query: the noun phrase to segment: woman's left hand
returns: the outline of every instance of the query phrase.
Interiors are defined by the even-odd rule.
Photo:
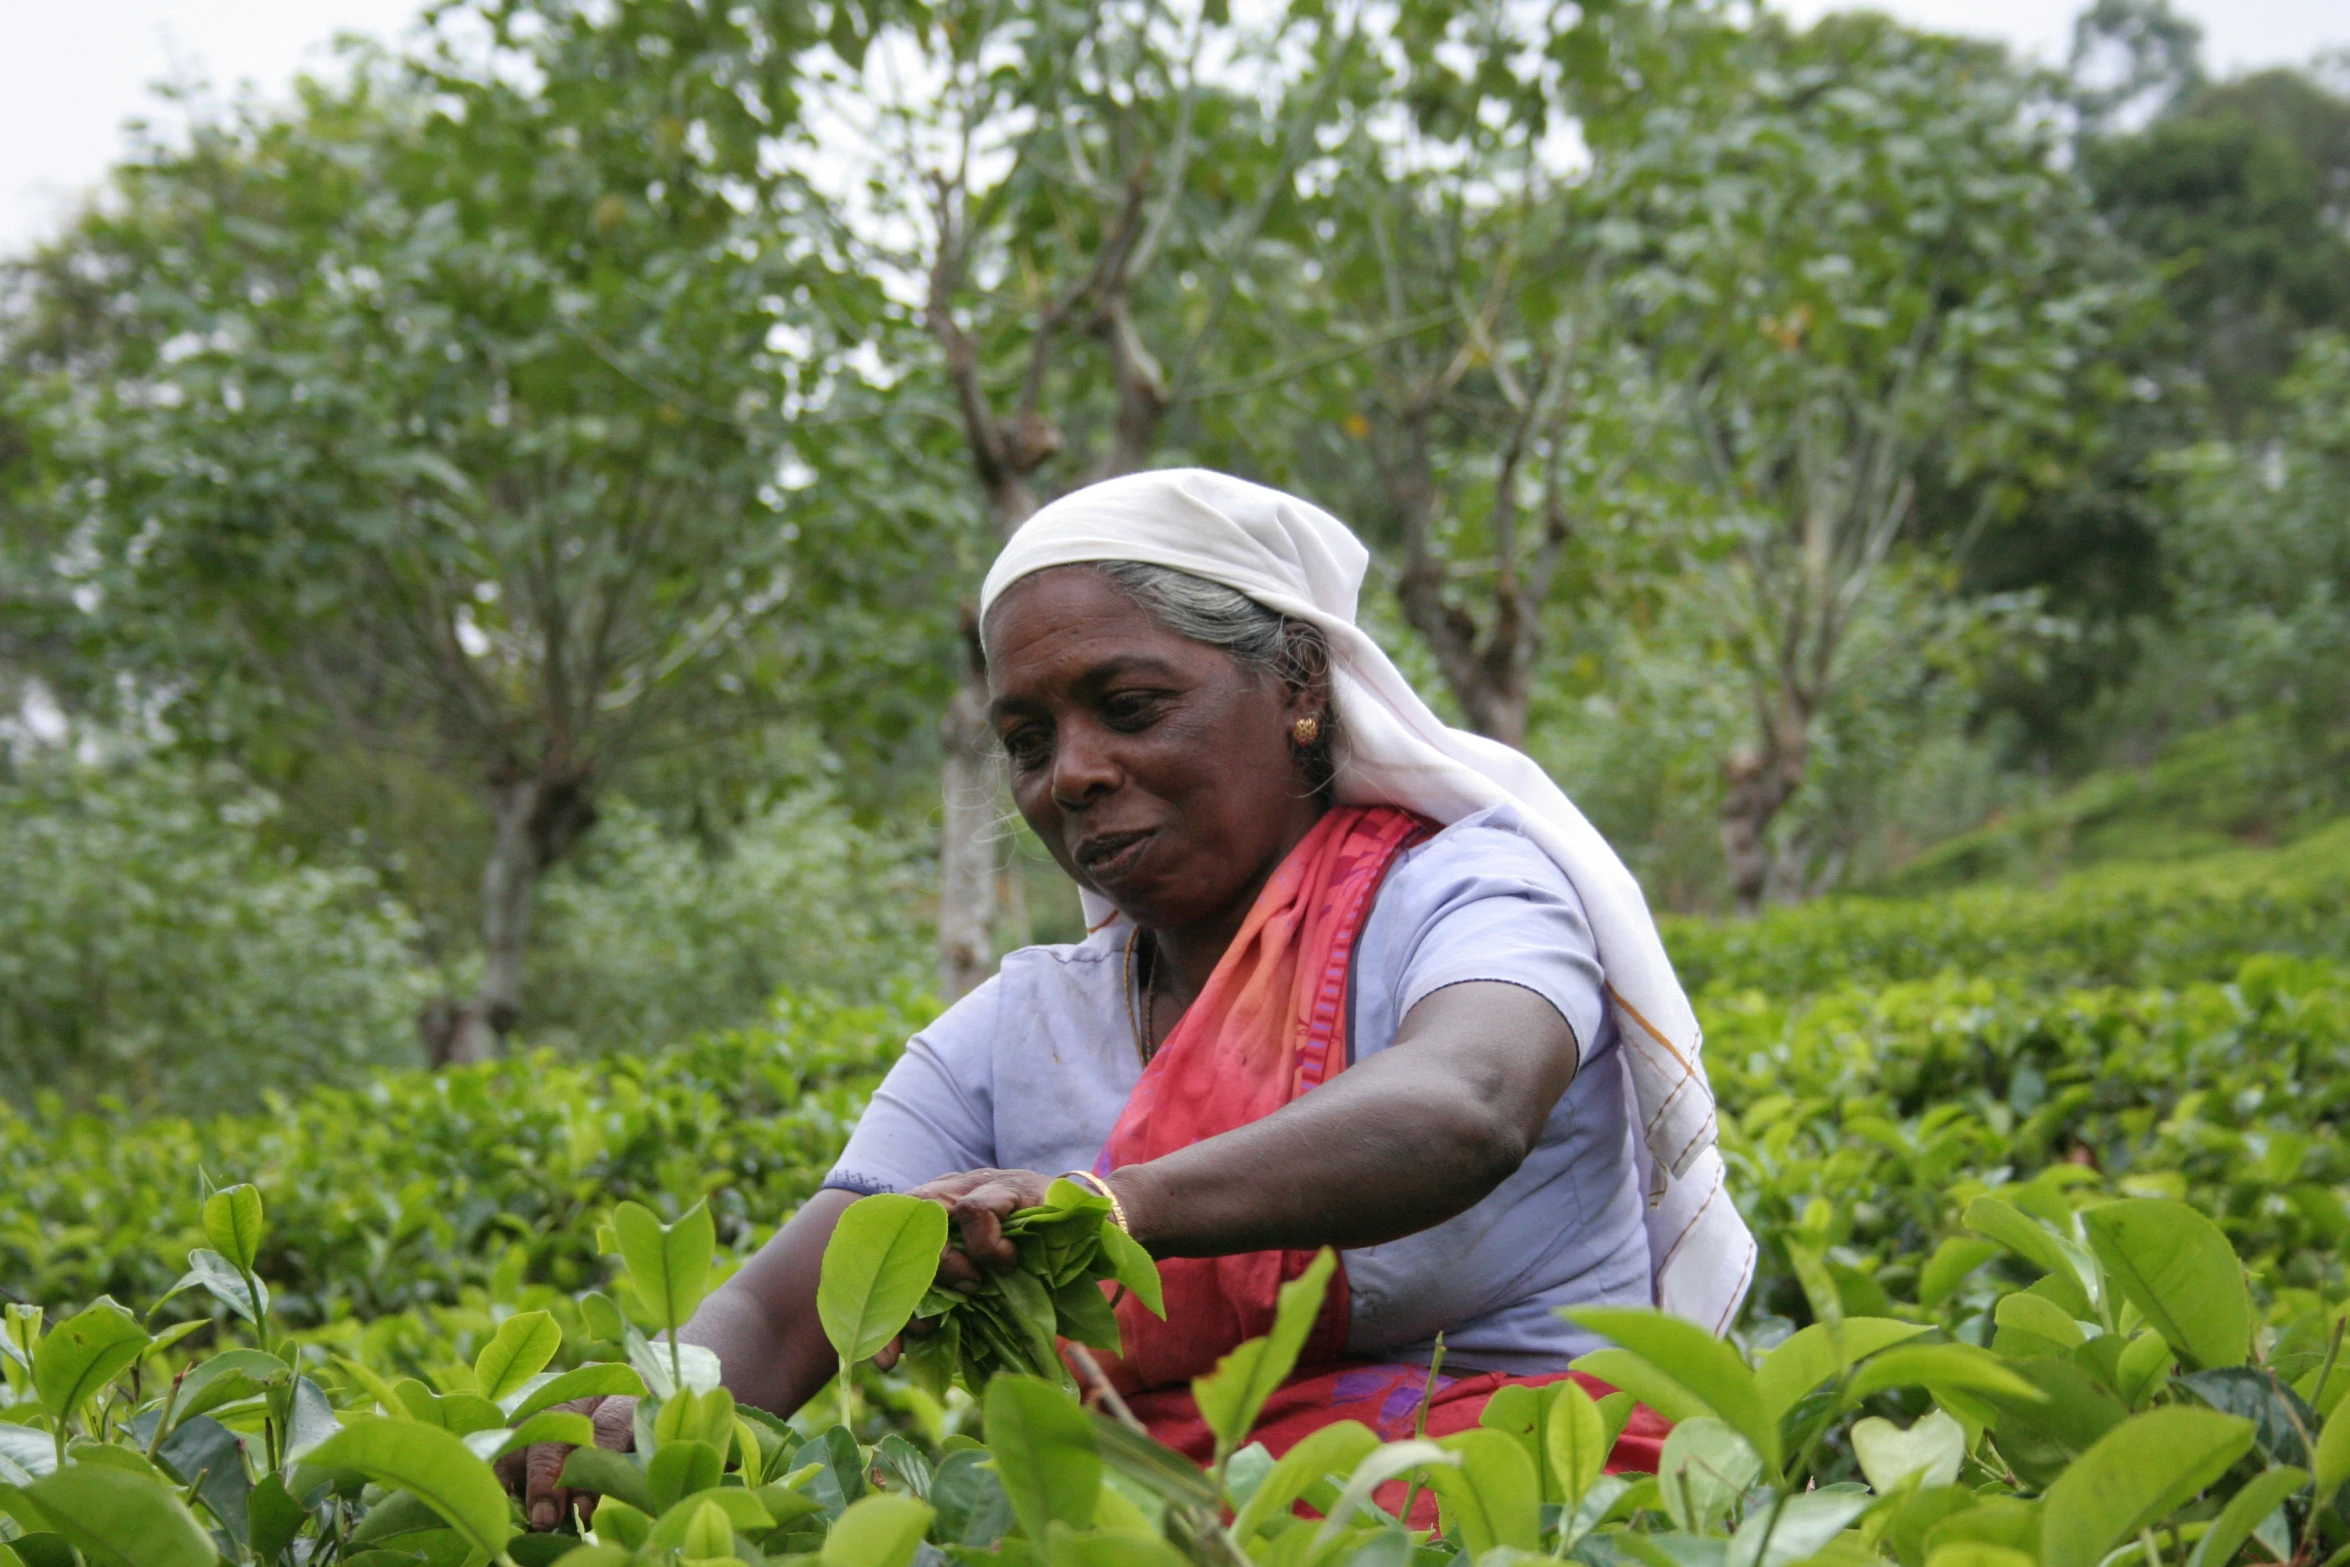
[[[961,1250],[951,1246],[942,1254],[939,1282],[968,1293],[982,1282],[978,1263],[1005,1270],[1017,1264],[1017,1250],[1003,1234],[1002,1221],[1016,1210],[1043,1205],[1052,1177],[1029,1170],[980,1169],[942,1177],[914,1188],[909,1195],[942,1203],[962,1240]]]

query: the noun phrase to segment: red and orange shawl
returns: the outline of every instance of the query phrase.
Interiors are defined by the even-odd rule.
[[[1376,893],[1395,856],[1433,830],[1427,820],[1392,806],[1348,806],[1330,810],[1276,869],[1208,983],[1145,1069],[1096,1163],[1097,1175],[1167,1154],[1269,1114],[1345,1069],[1349,962]],[[1214,1443],[1196,1408],[1188,1383],[1244,1340],[1270,1331],[1278,1287],[1303,1273],[1313,1253],[1270,1251],[1163,1261],[1164,1321],[1126,1297],[1117,1307],[1125,1354],[1106,1369],[1155,1436],[1204,1463]],[[1390,1441],[1413,1434],[1428,1379],[1425,1367],[1346,1358],[1349,1299],[1343,1259],[1293,1377],[1267,1404],[1255,1434],[1277,1457],[1309,1432],[1347,1418],[1360,1421]],[[1573,1375],[1597,1395],[1609,1390],[1593,1379],[1564,1371],[1522,1378],[1486,1372],[1437,1379],[1425,1423],[1435,1437],[1475,1426],[1491,1394],[1512,1383],[1540,1384]],[[1666,1424],[1642,1408],[1619,1442],[1610,1467],[1654,1471]]]

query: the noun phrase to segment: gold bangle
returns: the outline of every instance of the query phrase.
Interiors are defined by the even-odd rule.
[[[1063,1172],[1062,1178],[1087,1184],[1110,1204],[1113,1221],[1120,1230],[1131,1235],[1131,1228],[1121,1201],[1103,1178],[1089,1171],[1071,1170]]]

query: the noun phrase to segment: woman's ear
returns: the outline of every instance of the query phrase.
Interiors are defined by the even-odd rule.
[[[1292,620],[1284,625],[1284,658],[1285,716],[1292,722],[1309,716],[1328,726],[1333,705],[1333,689],[1327,645],[1318,631],[1311,627]]]

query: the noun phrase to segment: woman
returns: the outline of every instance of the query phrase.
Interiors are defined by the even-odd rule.
[[[863,1193],[907,1190],[945,1203],[961,1240],[947,1273],[1012,1262],[999,1224],[1065,1171],[1083,1172],[1163,1266],[1167,1320],[1120,1305],[1126,1353],[1111,1372],[1155,1434],[1205,1457],[1187,1380],[1270,1323],[1275,1289],[1327,1245],[1343,1260],[1299,1373],[1268,1407],[1258,1434],[1276,1451],[1337,1417],[1408,1433],[1439,1331],[1450,1374],[1427,1415],[1434,1433],[1467,1426],[1507,1379],[1552,1380],[1592,1344],[1556,1307],[1660,1302],[1718,1332],[1744,1295],[1754,1246],[1724,1193],[1694,1021],[1629,873],[1538,768],[1508,747],[1443,727],[1352,620],[1367,554],[1341,523],[1294,497],[1208,471],[1174,469],[1092,485],[1037,513],[994,563],[981,600],[993,719],[1020,813],[1082,892],[1090,932],[1082,944],[1025,949],[908,1044],[819,1194],[696,1315],[683,1337],[714,1349],[739,1400],[783,1413],[797,1408],[837,1370],[812,1308],[821,1253],[839,1212]],[[529,1509],[542,1528],[557,1516],[559,1452],[531,1456]],[[630,1411],[618,1400],[596,1410],[599,1433],[623,1442]]]

